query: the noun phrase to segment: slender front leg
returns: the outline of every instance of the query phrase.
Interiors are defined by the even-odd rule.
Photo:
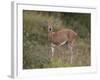
[[[54,47],[51,47],[52,54],[52,58],[54,55]]]
[[[55,46],[52,42],[51,45],[52,57],[54,56],[54,48]]]

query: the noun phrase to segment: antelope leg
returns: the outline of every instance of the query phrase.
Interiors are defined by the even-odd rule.
[[[54,56],[54,47],[51,47],[52,52],[52,56]]]
[[[70,62],[72,65],[73,61],[73,48],[71,44],[69,44],[70,54],[71,52]]]

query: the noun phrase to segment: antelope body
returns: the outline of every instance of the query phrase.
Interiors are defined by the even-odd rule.
[[[71,62],[72,64],[73,54],[73,44],[77,35],[77,33],[70,29],[68,29],[64,28],[58,31],[54,32],[53,31],[53,26],[50,24],[48,24],[48,39],[51,44],[52,56],[54,55],[54,47],[57,46],[61,46],[65,44],[68,45],[69,50],[70,48],[71,56]]]
[[[48,35],[48,40],[52,43],[58,46],[62,44],[61,43],[65,42],[72,43],[76,37],[77,35],[75,32],[70,29],[62,29],[56,32],[49,32]]]

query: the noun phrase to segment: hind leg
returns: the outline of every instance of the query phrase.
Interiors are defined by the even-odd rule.
[[[70,58],[70,62],[72,65],[73,61],[73,45],[70,41],[70,43],[68,43],[68,47],[70,51],[70,55],[71,53]]]

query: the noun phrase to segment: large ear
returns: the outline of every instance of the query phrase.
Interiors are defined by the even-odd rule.
[[[48,26],[51,25],[50,21],[48,20],[47,22]]]

